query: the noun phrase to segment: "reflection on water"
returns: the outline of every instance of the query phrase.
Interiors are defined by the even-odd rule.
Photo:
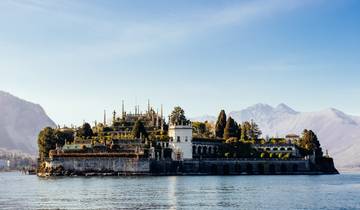
[[[360,174],[351,174],[320,176],[214,176],[130,177],[93,177],[89,178],[81,177],[39,178],[35,176],[22,175],[18,173],[0,173],[0,209],[122,209],[253,209],[360,209]]]

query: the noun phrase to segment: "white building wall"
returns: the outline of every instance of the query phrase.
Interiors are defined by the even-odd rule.
[[[174,126],[170,126],[169,129],[170,145],[171,145],[174,152],[173,157],[173,159],[178,159],[180,158],[176,155],[180,153],[181,155],[180,159],[192,159],[192,126],[190,125],[178,125]]]

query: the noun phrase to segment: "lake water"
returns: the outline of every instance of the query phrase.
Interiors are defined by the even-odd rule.
[[[0,209],[197,209],[323,209],[360,209],[360,174],[325,175],[321,176],[204,176],[164,177],[74,177],[48,178],[39,178],[35,176],[24,175],[14,172],[9,173],[0,173]]]

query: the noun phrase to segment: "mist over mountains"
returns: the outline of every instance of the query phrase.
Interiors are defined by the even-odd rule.
[[[47,116],[44,110],[40,105],[36,104],[23,100],[8,93],[0,90],[0,148],[8,150],[12,150],[24,152],[33,155],[37,153],[37,138],[38,134],[43,127],[49,126],[54,127],[55,123]]]
[[[277,136],[281,137],[290,133],[301,134],[304,129],[310,129],[316,132],[325,153],[326,148],[334,159],[336,166],[340,168],[360,168],[360,117],[348,115],[341,111],[336,109],[330,108],[314,112],[299,112],[282,103],[275,107],[265,104],[257,104],[239,111],[233,111],[227,114],[235,119],[239,123],[246,121],[254,120],[258,124],[263,133],[263,136]],[[215,121],[217,117],[208,115],[206,116],[198,117],[191,119],[194,121]]]

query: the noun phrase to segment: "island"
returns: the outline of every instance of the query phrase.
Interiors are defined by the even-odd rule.
[[[311,130],[304,130],[301,136],[294,134],[287,135],[282,138],[276,137],[261,137],[262,133],[257,124],[253,121],[237,123],[233,118],[227,117],[225,111],[221,110],[216,122],[193,122],[186,118],[184,110],[180,107],[175,107],[166,120],[162,108],[156,110],[148,103],[146,112],[141,111],[139,105],[135,106],[134,112],[126,113],[123,102],[120,116],[115,110],[112,114],[112,122],[108,122],[105,110],[103,122],[99,123],[95,121],[92,126],[85,122],[81,127],[67,126],[52,128],[47,126],[39,133],[38,142],[39,151],[37,176],[116,176],[139,175],[307,175],[338,174],[332,158],[323,153],[320,143],[315,133]]]

